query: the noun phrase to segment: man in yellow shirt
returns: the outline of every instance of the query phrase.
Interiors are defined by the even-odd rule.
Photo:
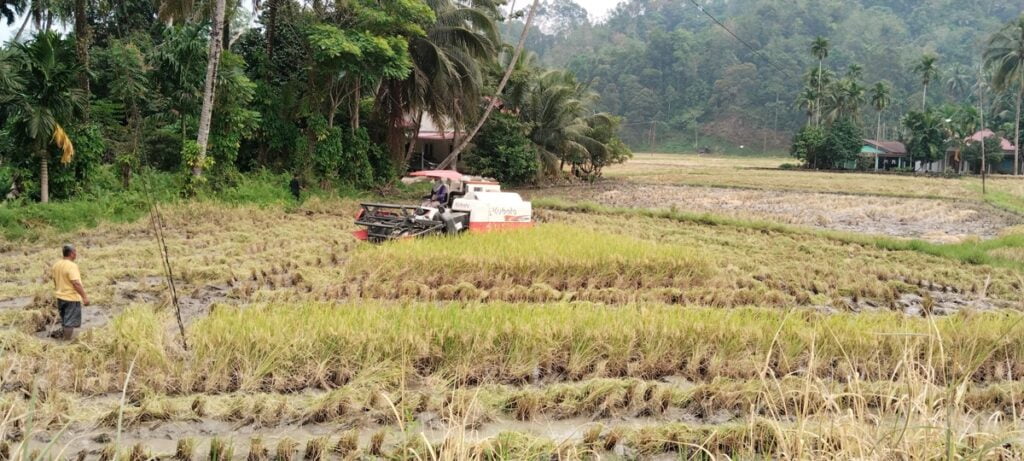
[[[55,288],[55,296],[57,300],[57,307],[60,315],[62,330],[59,335],[65,340],[71,340],[75,329],[81,327],[81,309],[83,304],[88,306],[90,301],[82,285],[80,273],[76,262],[77,254],[73,245],[67,244],[62,249],[63,259],[55,263],[52,268],[52,276]]]

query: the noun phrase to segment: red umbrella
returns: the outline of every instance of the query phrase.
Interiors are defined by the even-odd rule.
[[[417,171],[409,174],[409,176],[418,177],[424,177],[442,179],[447,179],[457,181],[461,181],[463,177],[462,173],[452,170],[424,170],[422,171]]]

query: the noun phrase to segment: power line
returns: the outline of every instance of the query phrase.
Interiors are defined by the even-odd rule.
[[[738,36],[714,16],[707,11],[694,0],[689,0],[696,8],[710,18],[715,23],[723,29],[730,35],[767,63],[790,78],[795,78],[787,70],[777,65],[761,52],[753,47],[752,45]]]

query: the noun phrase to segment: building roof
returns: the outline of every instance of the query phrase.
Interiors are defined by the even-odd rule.
[[[425,140],[453,140],[455,136],[455,133],[451,131],[421,131],[417,134],[416,139]]]
[[[995,136],[995,133],[990,130],[986,129],[986,130],[977,132],[972,135],[965,140],[968,142],[977,142],[989,137]],[[1000,142],[1001,149],[1006,152],[1011,152],[1015,151],[1015,146],[1011,142],[1006,139],[1001,137]]]
[[[899,156],[906,155],[907,152],[904,144],[897,141],[885,141],[869,139],[864,139],[865,144],[877,150],[882,154],[885,154]]]

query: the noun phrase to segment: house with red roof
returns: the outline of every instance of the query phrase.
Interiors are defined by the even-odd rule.
[[[986,169],[991,173],[1013,174],[1013,156],[1016,151],[1016,149],[1012,142],[1001,136],[999,140],[1000,147],[1003,153],[1003,159],[999,163],[986,165]],[[980,164],[976,165],[968,165],[968,161],[961,161],[961,154],[954,148],[947,149],[946,163],[961,173],[969,173],[980,172]],[[968,145],[978,142],[996,135],[993,131],[987,129],[976,133],[964,139]]]

